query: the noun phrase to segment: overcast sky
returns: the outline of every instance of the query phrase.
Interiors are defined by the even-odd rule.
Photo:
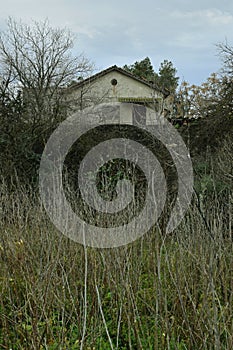
[[[137,0],[51,0],[0,0],[0,29],[4,30],[6,19],[10,16],[28,23],[34,20],[42,20],[48,18],[52,26],[67,27],[78,36],[75,48],[76,53],[82,52],[95,63],[97,72],[115,64],[119,66],[126,64],[131,64],[148,56],[151,60],[156,71],[164,59],[171,60],[177,69],[181,81],[186,80],[193,84],[201,84],[211,73],[219,70],[221,63],[217,55],[215,44],[219,42],[223,42],[227,39],[229,43],[233,45],[233,0],[145,0],[141,1]]]

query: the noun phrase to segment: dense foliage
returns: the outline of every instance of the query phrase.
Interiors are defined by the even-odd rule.
[[[146,58],[138,62],[138,61],[131,65],[125,65],[123,68],[128,71],[137,76],[150,82],[155,84],[159,88],[162,90],[167,90],[171,93],[174,93],[178,85],[179,78],[176,75],[177,71],[174,67],[171,61],[165,60],[160,65],[158,73],[156,73],[148,56]]]

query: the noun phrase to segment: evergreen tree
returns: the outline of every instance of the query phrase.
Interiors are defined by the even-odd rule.
[[[176,89],[178,86],[179,77],[176,76],[177,71],[175,67],[173,65],[171,61],[165,60],[161,63],[159,70],[159,84],[161,88],[169,90],[172,94],[173,93],[177,90]]]
[[[174,93],[178,85],[178,80],[180,79],[176,76],[177,70],[173,65],[171,61],[165,60],[161,63],[158,74],[156,73],[151,62],[149,57],[147,57],[141,61],[137,61],[131,65],[125,65],[123,68],[126,70],[139,77],[155,84],[161,89],[171,91],[169,92]]]
[[[137,61],[133,64],[128,66],[126,64],[123,68],[128,71],[137,76],[148,81],[154,81],[158,76],[155,72],[149,57],[147,57],[141,61]]]

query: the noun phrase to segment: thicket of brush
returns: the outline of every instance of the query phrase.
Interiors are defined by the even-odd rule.
[[[232,145],[229,141],[224,144],[219,156],[203,158],[196,167],[196,192],[191,205],[183,221],[172,235],[166,236],[159,227],[155,227],[140,239],[127,246],[111,249],[98,249],[86,248],[70,240],[56,230],[44,210],[37,195],[21,184],[14,190],[9,191],[3,180],[0,189],[1,214],[0,259],[0,349],[91,349],[147,349],[233,349],[233,246],[232,233],[233,223],[232,210],[233,206],[231,153]]]

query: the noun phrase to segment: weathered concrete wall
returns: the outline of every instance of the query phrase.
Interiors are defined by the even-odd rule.
[[[73,108],[73,112],[85,109],[84,108],[98,105],[102,103],[121,102],[122,107],[121,110],[121,114],[118,123],[123,124],[137,124],[137,118],[142,124],[153,125],[157,123],[155,115],[155,110],[158,115],[163,114],[163,96],[161,92],[148,86],[117,71],[112,71],[89,83],[77,86],[71,89],[67,98],[72,101]],[[138,103],[137,99],[146,100],[145,106],[152,109],[144,108],[145,111],[138,115],[133,117],[130,108],[130,102],[126,99],[136,99],[133,103],[137,104]],[[113,79],[117,82],[116,86],[112,84]]]
[[[116,71],[117,72],[111,72],[97,79],[89,84],[86,84],[78,88],[74,88],[69,96],[73,103],[74,107],[78,109],[82,109],[89,106],[99,104],[105,102],[117,102],[121,98],[131,98],[133,97],[138,98],[153,99],[157,100],[161,105],[162,93],[138,81],[124,75]],[[117,83],[114,87],[111,82],[113,79],[117,79]]]

